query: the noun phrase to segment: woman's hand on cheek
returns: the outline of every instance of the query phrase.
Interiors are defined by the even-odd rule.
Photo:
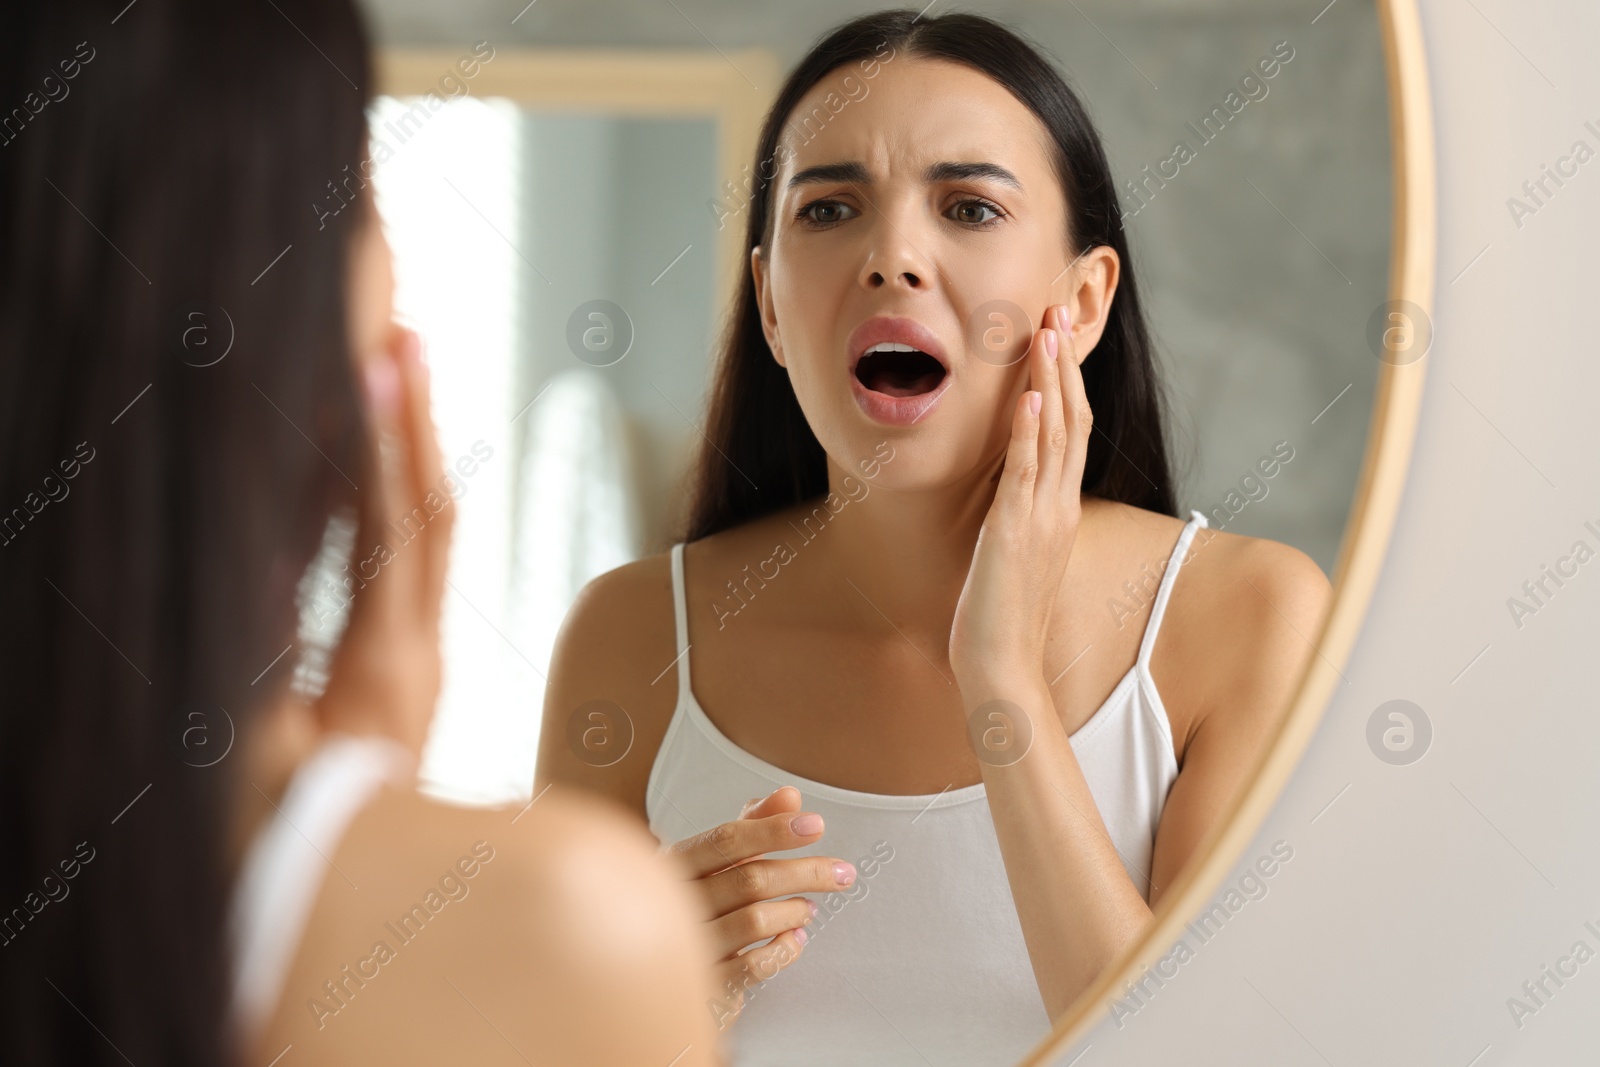
[[[949,655],[959,685],[985,686],[989,680],[1014,679],[1019,671],[1042,674],[1044,646],[1049,618],[1076,536],[1081,509],[1082,478],[1092,417],[1068,332],[1065,307],[1053,306],[1046,312],[1047,327],[1036,332],[1026,358],[1031,386],[1013,405],[1011,436],[995,498],[983,523],[952,626]]]
[[[434,712],[443,673],[439,645],[441,600],[455,507],[442,481],[442,458],[430,414],[428,371],[422,360],[420,340],[414,332],[396,324],[383,351],[364,354],[357,367],[365,385],[373,467],[362,493],[362,511],[349,573],[353,583],[349,621],[333,658],[328,684],[316,707],[323,730],[392,737],[420,756]]]

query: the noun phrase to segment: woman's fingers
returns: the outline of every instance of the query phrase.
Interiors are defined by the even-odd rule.
[[[422,486],[438,483],[439,451],[428,414],[427,378],[415,349],[416,335],[396,325],[380,349],[361,353],[358,365],[365,385],[373,462],[372,474],[364,479],[357,539],[351,570],[359,579],[347,626],[336,648],[328,682],[318,706],[325,729],[393,736],[419,755],[427,736],[440,681],[438,621],[450,517],[437,497],[431,511]]]
[[[404,518],[423,530],[415,562],[421,611],[436,621],[442,599],[450,536],[455,514],[453,498],[444,481],[442,454],[431,416],[431,393],[428,370],[422,358],[421,340],[414,330],[396,324],[392,348],[403,386],[402,426],[406,472],[406,498],[395,503],[405,510]]]
[[[801,927],[781,933],[766,945],[755,948],[728,962],[742,964],[745,970],[761,981],[768,980],[797,957],[801,949],[809,938],[809,934]]]
[[[736,819],[675,843],[668,849],[689,868],[691,878],[700,879],[754,859],[767,852],[795,848],[814,843],[822,834],[821,818],[811,813],[794,814],[783,812],[761,818]],[[809,814],[814,824],[805,817]]]
[[[858,873],[853,864],[834,857],[817,856],[752,860],[706,877],[701,885],[713,916],[725,916],[751,904],[800,893],[841,891],[854,883]]]
[[[439,487],[441,459],[429,412],[427,373],[420,359],[420,340],[414,332],[395,323],[385,349],[367,356],[364,365],[378,481],[376,491],[366,495],[364,541],[385,542],[397,557],[409,541],[399,543],[398,533],[412,538],[438,528],[438,519],[447,527],[449,516],[427,510],[427,493]],[[398,580],[381,584],[389,597]],[[416,563],[397,569],[413,574]],[[443,538],[428,538],[431,546]],[[372,545],[362,544],[363,549],[370,552]]]
[[[765,796],[751,799],[742,807],[739,819],[764,818],[786,812],[798,812],[801,806],[801,795],[798,789],[792,786],[782,786]],[[761,858],[766,853],[760,853],[750,859]],[[747,858],[739,862],[749,862]]]
[[[718,966],[718,974],[727,1010],[719,1018],[719,1029],[724,1028],[736,1018],[745,1005],[747,993],[763,982],[770,979],[799,956],[807,939],[804,929],[795,929],[780,934],[767,944],[753,949]]]
[[[1038,478],[1038,443],[1043,397],[1040,390],[1029,389],[1014,404],[1011,435],[996,494],[996,503],[1001,513],[1018,518],[1024,518],[1031,513],[1034,488]],[[1030,349],[1030,358],[1036,355]]]
[[[364,554],[371,551],[383,537],[387,515],[397,497],[403,495],[403,474],[393,454],[393,439],[405,400],[400,369],[392,353],[385,348],[363,357],[362,364],[368,419],[370,452],[376,483],[362,493],[357,549]]]
[[[713,942],[721,960],[730,959],[749,946],[810,923],[818,909],[813,902],[801,895],[778,900],[763,900],[732,911],[709,923]]]
[[[1057,304],[1050,309],[1049,324],[1057,331],[1061,343],[1060,358],[1069,360],[1076,365],[1081,363],[1075,341],[1072,334],[1070,311],[1066,304]]]
[[[1058,490],[1074,505],[1080,501],[1089,435],[1092,431],[1093,415],[1087,396],[1075,344],[1072,340],[1069,312],[1065,305],[1056,305],[1056,329],[1061,337],[1060,357],[1056,362],[1065,422],[1067,447]]]
[[[765,859],[767,853],[811,845],[820,839],[825,827],[820,814],[796,811],[802,798],[794,787],[782,787],[771,794],[745,803],[740,817],[673,844],[668,850],[687,868],[717,925],[714,932],[722,952],[729,953],[784,929],[801,924],[811,906],[803,901],[776,900],[801,893],[838,891],[853,884],[857,876],[854,865],[835,857],[817,856]]]
[[[1038,483],[1045,491],[1053,492],[1060,482],[1068,444],[1061,386],[1063,372],[1060,366],[1060,340],[1054,325],[1054,316],[1047,313],[1045,327],[1040,331],[1035,346],[1039,351],[1031,354],[1033,361],[1030,365],[1031,380],[1042,395],[1038,453],[1039,470]]]
[[[798,811],[801,803],[801,795],[798,789],[792,786],[781,786],[764,797],[754,798],[746,802],[740,813],[739,818],[760,818],[786,811]]]

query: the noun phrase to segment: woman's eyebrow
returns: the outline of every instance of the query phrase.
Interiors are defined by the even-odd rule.
[[[938,182],[968,180],[978,178],[985,178],[996,181],[1021,191],[1022,186],[1018,178],[1009,170],[996,164],[985,162],[940,162],[930,165],[925,174],[925,180],[930,184]]]
[[[806,184],[829,183],[836,182],[858,184],[870,184],[870,176],[864,164],[855,161],[816,165],[799,171],[787,182],[789,189]]]
[[[987,162],[956,162],[945,161],[931,164],[924,173],[924,180],[929,183],[978,179],[990,179],[1022,191],[1021,181],[1009,170],[996,164]],[[847,161],[816,165],[797,172],[787,183],[789,188],[807,184],[832,183],[871,184],[871,177],[863,162]]]

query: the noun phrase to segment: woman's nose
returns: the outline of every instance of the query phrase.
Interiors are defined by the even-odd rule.
[[[914,290],[925,289],[933,279],[931,265],[900,229],[884,222],[885,233],[876,240],[861,268],[860,282],[865,288],[875,290],[889,286]]]
[[[926,290],[935,279],[932,263],[924,254],[923,246],[922,220],[914,206],[894,205],[884,200],[876,204],[871,220],[872,230],[868,238],[870,242],[857,279],[864,288],[874,290],[890,287],[913,291]]]
[[[896,274],[896,281],[910,288],[915,289],[920,287],[921,281],[919,274],[904,269]],[[877,270],[873,270],[867,276],[866,283],[869,288],[880,288],[886,284],[884,274]]]

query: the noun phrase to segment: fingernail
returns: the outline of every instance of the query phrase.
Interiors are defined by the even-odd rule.
[[[1058,352],[1058,335],[1056,330],[1048,328],[1045,332],[1045,347],[1049,358],[1053,360],[1057,358]]]
[[[791,821],[791,829],[797,836],[809,836],[820,832],[823,828],[823,820],[820,815],[813,813],[807,813],[795,817]]]
[[[392,413],[397,406],[399,389],[398,372],[387,354],[370,359],[364,369],[364,381],[370,407],[373,413],[385,417]]]
[[[813,901],[808,899],[807,902],[809,906],[811,915],[814,918],[817,914],[819,910],[818,905]]]
[[[806,930],[803,928],[795,928],[795,935],[797,942],[803,946],[807,941],[809,936]]]
[[[1055,316],[1057,324],[1057,329],[1062,332],[1068,332],[1071,326],[1066,305],[1060,305],[1056,307]]]
[[[856,875],[856,871],[853,865],[847,862],[839,862],[832,865],[837,884],[848,886],[854,882]]]
[[[1028,404],[1030,412],[1034,415],[1038,415],[1041,409],[1042,403],[1042,393],[1038,391],[1029,391],[1028,396]]]

